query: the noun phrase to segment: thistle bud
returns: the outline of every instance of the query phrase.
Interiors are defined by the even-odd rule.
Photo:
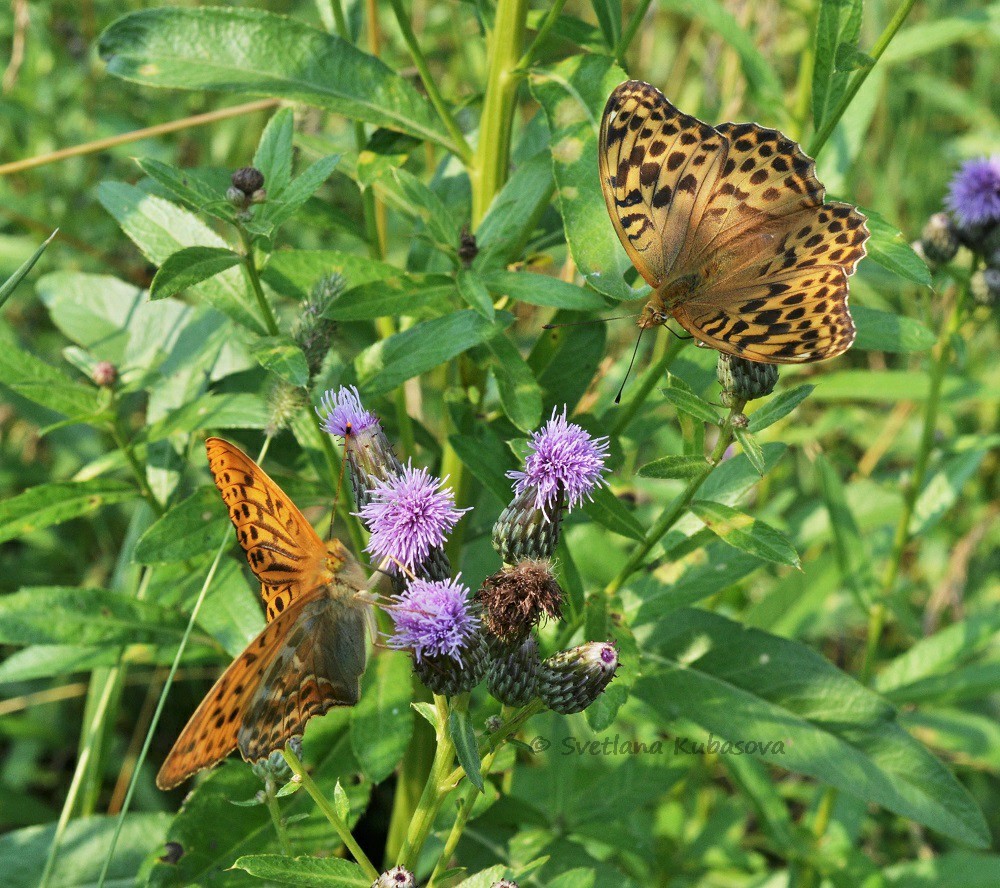
[[[492,883],[491,888],[518,888],[517,883],[512,880],[503,879]]]
[[[521,642],[538,623],[546,617],[559,620],[562,610],[562,590],[552,573],[550,561],[523,560],[512,566],[508,566],[484,580],[475,598],[483,607],[482,620],[488,632],[505,643]]]
[[[717,366],[717,377],[722,387],[721,402],[728,407],[734,406],[737,402],[753,400],[771,394],[778,379],[778,369],[775,365],[759,363],[720,353]]]
[[[111,387],[117,382],[118,376],[118,371],[114,364],[108,361],[100,361],[93,366],[92,375],[92,379],[95,384],[101,387]]]
[[[470,267],[472,263],[478,254],[478,248],[475,235],[471,233],[467,227],[464,227],[461,233],[460,242],[458,253],[460,260],[466,268]]]
[[[229,203],[238,208],[243,209],[248,205],[248,197],[239,189],[231,185],[226,192],[226,199]]]
[[[251,166],[237,169],[231,176],[231,182],[232,186],[242,192],[245,196],[249,198],[256,192],[263,188],[265,179],[263,173],[259,170]]]
[[[530,633],[520,644],[508,645],[495,640],[491,646],[489,668],[487,674],[487,689],[492,696],[502,703],[512,706],[524,706],[538,695],[539,672],[541,665],[536,637]]]
[[[546,508],[539,505],[537,490],[530,485],[517,492],[509,505],[502,511],[493,528],[492,542],[505,564],[514,564],[525,559],[536,560],[547,560],[553,557],[558,542],[565,499],[560,489]]]
[[[970,289],[975,302],[985,306],[993,306],[1000,302],[1000,269],[989,267],[975,272],[970,281]]]
[[[313,288],[309,297],[302,306],[302,310],[292,330],[292,337],[305,354],[310,377],[317,374],[329,349],[331,338],[336,328],[335,322],[325,317],[326,312],[345,287],[344,277],[336,273],[322,276]]]
[[[486,674],[489,662],[487,641],[481,632],[476,632],[466,643],[460,662],[447,655],[425,655],[418,660],[414,658],[414,671],[422,683],[435,694],[451,697],[470,691],[481,683]]]
[[[745,429],[749,427],[749,418],[742,412],[734,413],[730,418],[730,425],[735,429]]]
[[[306,404],[305,392],[300,388],[284,380],[277,380],[270,390],[267,397],[268,417],[268,423],[266,427],[266,434],[270,438],[288,426],[294,417]]]
[[[253,773],[264,782],[273,781],[275,785],[282,785],[291,780],[294,774],[284,758],[281,750],[273,750],[268,757],[259,760],[252,764]],[[296,757],[300,758],[302,751],[302,736],[293,736],[287,744]]]
[[[940,212],[931,216],[922,231],[921,240],[922,251],[928,261],[935,264],[941,264],[949,262],[956,255],[959,245],[959,239],[956,226],[951,216],[946,213]]]
[[[371,888],[415,888],[416,882],[414,875],[402,866],[397,866],[381,874],[377,880],[373,882]]]
[[[253,192],[250,196],[250,202],[256,204],[264,203],[267,198],[267,191],[263,187]]]
[[[619,664],[617,651],[613,643],[589,642],[574,648],[557,653],[542,663],[538,679],[538,694],[549,709],[561,714],[571,714],[582,711],[592,704],[612,680]]]

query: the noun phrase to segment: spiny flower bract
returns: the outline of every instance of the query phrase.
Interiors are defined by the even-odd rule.
[[[363,408],[357,388],[342,386],[337,390],[328,390],[321,399],[321,407],[316,409],[325,430],[330,434],[345,438],[378,424],[378,417]]]
[[[473,614],[469,588],[459,582],[460,576],[455,579],[439,581],[413,580],[401,595],[393,597],[387,609],[391,611],[395,622],[395,632],[387,641],[391,648],[412,650],[417,661],[426,656],[448,656],[461,664],[463,651],[480,625],[479,617]]]
[[[990,158],[982,158],[971,160],[965,163],[952,179],[949,188],[947,203],[964,225],[980,225],[992,222],[1000,222],[1000,155],[995,155]]]
[[[602,474],[607,470],[604,463],[608,453],[608,437],[594,438],[580,426],[566,420],[566,406],[560,416],[555,407],[551,417],[541,429],[533,433],[528,445],[529,453],[525,460],[525,471],[509,471],[506,476],[515,480],[514,491],[519,494],[530,487],[536,491],[535,507],[544,510],[556,500],[561,489],[569,509],[581,503],[602,480]]]
[[[412,569],[424,562],[432,548],[442,546],[446,537],[467,509],[458,509],[454,503],[454,494],[450,488],[441,489],[445,482],[431,475],[424,469],[415,469],[408,463],[401,472],[376,483],[369,492],[369,501],[358,513],[372,534],[366,550],[378,558],[389,558]],[[389,569],[398,570],[394,563]]]

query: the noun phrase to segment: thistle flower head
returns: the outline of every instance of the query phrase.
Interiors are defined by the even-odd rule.
[[[379,420],[375,415],[362,407],[357,388],[341,386],[338,390],[328,390],[321,399],[321,407],[316,409],[325,430],[330,434],[345,438],[377,425]]]
[[[560,619],[562,609],[562,591],[551,570],[551,564],[545,561],[523,560],[514,565],[505,568],[484,580],[475,598],[483,605],[483,622],[489,633],[505,641],[514,641],[522,639],[545,617]]]
[[[413,580],[401,595],[393,597],[387,609],[391,611],[395,622],[395,631],[388,641],[389,647],[411,650],[419,663],[426,656],[447,656],[461,664],[464,650],[479,629],[480,621],[473,611],[469,588],[459,582],[460,574],[455,580],[429,581],[419,579]]]
[[[568,509],[580,504],[602,480],[602,474],[607,471],[604,463],[608,453],[608,437],[594,438],[579,425],[567,421],[565,405],[562,414],[558,415],[556,407],[544,427],[533,434],[528,445],[529,453],[525,460],[525,471],[508,471],[507,476],[515,480],[514,491],[519,494],[528,488],[535,488],[535,508],[545,509],[556,500],[561,489],[565,497]]]
[[[412,873],[407,870],[402,866],[397,866],[379,875],[381,876],[372,884],[372,888],[415,888],[416,883],[415,878]]]
[[[963,225],[979,225],[994,222],[1000,222],[1000,155],[995,155],[990,158],[981,158],[967,161],[951,180],[946,202],[949,207],[957,216]]]
[[[369,500],[358,513],[371,532],[367,550],[377,558],[389,558],[412,569],[426,560],[432,548],[442,546],[446,537],[467,509],[458,509],[454,503],[454,495],[450,488],[441,489],[445,482],[431,475],[424,469],[416,470],[409,463],[400,472],[374,484],[369,493]],[[389,570],[399,570],[394,564]]]

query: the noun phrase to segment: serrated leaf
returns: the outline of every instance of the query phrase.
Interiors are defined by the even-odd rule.
[[[733,427],[733,432],[735,438],[742,448],[744,453],[757,472],[763,477],[765,470],[765,463],[762,449],[760,444],[748,428]]]
[[[910,245],[896,228],[876,213],[864,207],[863,211],[867,217],[867,227],[872,235],[866,245],[868,257],[880,265],[907,280],[927,286],[932,284],[930,273],[925,262],[916,254]]]
[[[229,185],[214,181],[199,169],[181,169],[153,158],[143,158],[135,160],[141,170],[172,193],[176,197],[187,202],[199,210],[229,220],[234,214],[233,207],[224,201],[226,189]]]
[[[761,406],[749,415],[749,421],[748,430],[752,433],[758,433],[786,416],[790,413],[815,390],[815,385],[800,385],[793,389],[782,391],[762,402]]]
[[[330,155],[316,161],[297,177],[272,200],[270,197],[264,205],[264,221],[276,227],[282,225],[300,209],[326,181],[336,168],[340,160],[340,155]]]
[[[250,347],[250,355],[263,367],[285,381],[295,386],[302,387],[306,386],[309,380],[309,371],[306,358],[300,347],[289,337],[283,336],[259,337]]]
[[[455,747],[456,756],[466,775],[470,781],[480,792],[484,792],[484,783],[481,771],[481,761],[475,731],[467,711],[453,707],[450,711],[448,722],[449,735]]]
[[[194,285],[211,278],[220,273],[241,263],[241,257],[228,248],[208,247],[199,246],[186,248],[170,255],[160,267],[153,279],[150,290],[150,297],[155,300],[175,295]]]
[[[727,505],[706,500],[694,500],[690,506],[691,510],[714,532],[723,540],[738,549],[765,560],[796,567],[800,566],[799,558],[793,546],[784,534],[769,525]]]
[[[291,178],[293,156],[294,114],[292,108],[282,108],[274,113],[263,130],[253,158],[252,166],[260,171],[264,177],[264,186],[272,196],[278,196],[288,184]]]
[[[517,272],[502,270],[492,270],[484,275],[485,284],[495,296],[508,296],[515,300],[542,306],[583,311],[605,309],[608,304],[606,299],[597,292],[565,282],[557,278],[546,275],[527,272]]]
[[[362,284],[347,290],[337,297],[326,312],[328,318],[346,321],[371,320],[382,317],[398,317],[418,315],[423,309],[436,313],[444,313],[457,294],[455,278],[442,274],[407,274]]]
[[[431,726],[436,728],[437,724],[437,714],[433,705],[429,703],[420,701],[410,703],[411,708],[423,717]]]
[[[229,522],[217,490],[213,487],[203,487],[171,509],[147,529],[136,545],[134,559],[138,564],[150,564],[185,560],[217,550],[224,538]]]
[[[688,479],[696,477],[704,472],[709,466],[708,462],[702,457],[672,455],[659,458],[640,467],[636,474],[641,477],[660,479]]]
[[[584,500],[582,507],[590,519],[617,534],[638,541],[644,540],[645,528],[617,496],[605,485],[600,485],[591,492],[592,500]]]
[[[36,486],[0,502],[0,543],[38,530],[89,514],[105,506],[135,498],[139,495],[133,485],[113,480],[100,478],[86,481],[53,482]]]
[[[501,332],[485,343],[493,358],[492,367],[497,384],[499,398],[505,414],[517,428],[527,432],[536,428],[540,421],[542,406],[542,396],[540,388],[531,369],[507,335]]]
[[[677,378],[671,375],[669,379],[672,386],[661,390],[663,394],[677,409],[705,422],[718,425],[720,421],[718,410],[701,398],[696,395],[685,386],[679,386]]]
[[[462,299],[466,304],[488,320],[492,322],[496,316],[492,298],[483,281],[475,271],[463,268],[458,271],[456,275],[457,290]]]

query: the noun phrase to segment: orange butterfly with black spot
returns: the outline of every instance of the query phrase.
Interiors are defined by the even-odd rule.
[[[267,626],[226,670],[192,716],[159,771],[155,782],[162,789],[171,789],[190,776],[223,760],[237,747],[246,761],[257,761],[284,747],[290,738],[303,733],[307,720],[336,706],[354,705],[360,697],[360,679],[366,667],[366,636],[375,630],[364,570],[336,538],[324,544],[307,520],[275,483],[249,456],[222,438],[209,438],[206,443],[209,465],[252,571],[261,582],[261,594],[266,608]]]
[[[849,349],[856,333],[848,307],[848,280],[865,254],[866,219],[853,205],[826,201],[812,160],[780,132],[750,123],[709,125],[676,109],[653,85],[629,80],[614,89],[606,105],[600,131],[599,162],[602,189],[614,227],[633,264],[654,291],[638,322],[643,329],[665,323],[671,316],[702,343],[733,356],[764,363],[803,363],[834,357]]]

